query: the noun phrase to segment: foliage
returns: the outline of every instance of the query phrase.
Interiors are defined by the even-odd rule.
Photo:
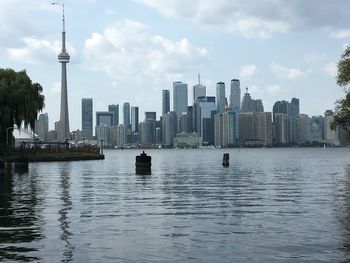
[[[350,46],[348,46],[342,55],[340,60],[337,65],[338,71],[336,79],[339,86],[343,87],[346,93],[345,98],[338,100],[336,103],[334,118],[330,128],[335,129],[338,125],[346,129],[350,137],[350,129],[349,131],[350,123],[350,91],[345,87],[350,84]]]
[[[33,83],[24,70],[17,72],[11,69],[0,69],[0,145],[0,149],[4,149],[6,144],[6,138],[8,135],[9,141],[13,139],[11,129],[7,129],[16,125],[19,127],[23,124],[25,128],[31,127],[30,128],[34,129],[35,122],[38,112],[42,110],[44,106],[44,97],[42,94],[42,86],[37,83]],[[10,133],[7,135],[7,130]]]

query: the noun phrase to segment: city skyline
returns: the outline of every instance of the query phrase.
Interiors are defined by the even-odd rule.
[[[334,102],[343,95],[343,90],[335,84],[336,64],[344,48],[350,42],[350,33],[345,10],[350,1],[338,1],[334,3],[327,1],[310,1],[306,4],[274,2],[262,4],[258,1],[252,1],[249,6],[240,1],[221,1],[217,3],[210,1],[173,1],[167,6],[166,1],[149,0],[125,1],[122,6],[112,1],[60,1],[65,4],[67,51],[71,56],[68,72],[68,87],[69,115],[71,130],[81,129],[81,98],[94,98],[94,111],[106,111],[106,105],[128,103],[139,108],[139,112],[154,111],[161,117],[162,90],[172,90],[173,82],[178,81],[188,84],[188,105],[192,99],[192,88],[197,82],[196,75],[201,72],[201,82],[206,88],[207,96],[215,96],[216,83],[224,81],[228,100],[231,79],[239,79],[242,93],[247,86],[251,94],[263,101],[265,111],[271,111],[275,101],[298,97],[301,102],[300,112],[310,116],[323,114],[326,109],[334,109]],[[42,84],[46,107],[43,111],[48,113],[50,130],[59,118],[60,70],[57,64],[57,54],[60,50],[61,9],[52,7],[51,2],[40,0],[28,0],[24,6],[19,0],[3,0],[0,4],[0,20],[2,27],[0,59],[2,68],[25,69],[33,81]]]

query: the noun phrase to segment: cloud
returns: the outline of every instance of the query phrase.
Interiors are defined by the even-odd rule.
[[[191,1],[185,0],[134,0],[156,10],[164,16],[189,20],[202,26],[210,26],[230,32],[236,32],[244,35],[248,37],[260,37],[265,38],[274,33],[279,33],[289,31],[301,31],[311,29],[329,28],[338,29],[348,26],[348,11],[349,0],[343,0],[332,1],[326,0],[295,0],[291,1],[279,0],[266,0],[268,1],[254,0],[247,1],[241,0],[195,0]]]
[[[339,30],[332,32],[331,35],[332,38],[350,38],[350,30]]]
[[[305,75],[300,69],[296,68],[290,68],[284,67],[275,63],[274,62],[271,66],[271,69],[274,75],[278,76],[276,77],[284,78],[288,79],[293,80],[297,79]]]
[[[244,65],[240,67],[240,78],[243,78],[244,79],[252,77],[255,73],[256,69],[256,65],[254,64],[247,64],[249,65]]]
[[[280,93],[282,91],[282,87],[279,85],[270,85],[267,87],[267,91],[269,94],[273,94]]]
[[[331,62],[326,65],[325,66],[323,69],[324,72],[331,77],[335,77],[337,74],[337,64],[335,62]]]
[[[89,65],[90,70],[102,72],[106,73],[110,78],[112,83],[113,95],[118,96],[119,100],[126,101],[140,105],[158,105],[160,97],[154,96],[150,96],[150,94],[161,94],[161,90],[170,88],[174,80],[183,80],[186,73],[198,72],[200,67],[207,61],[208,51],[205,47],[198,47],[191,43],[186,37],[175,41],[156,34],[147,26],[139,22],[130,20],[119,21],[114,24],[107,27],[101,32],[94,32],[85,42],[83,52],[86,60],[85,65]]]
[[[25,37],[22,40],[24,46],[19,48],[8,48],[7,52],[10,59],[20,61],[29,64],[43,64],[47,62],[52,64],[53,59],[56,58],[61,48],[61,43],[58,41],[50,41],[48,40]],[[67,50],[71,55],[76,53],[75,48],[68,43],[67,44]]]
[[[106,72],[114,81],[125,80],[142,83],[144,79],[153,80],[161,78],[173,79],[173,76],[181,76],[182,72],[191,71],[199,67],[206,60],[208,52],[207,48],[196,47],[190,43],[188,39],[184,38],[177,41],[173,41],[159,35],[154,34],[147,26],[137,21],[125,20],[109,26],[101,33],[94,33],[85,42],[84,51],[85,57],[92,66],[92,69]]]

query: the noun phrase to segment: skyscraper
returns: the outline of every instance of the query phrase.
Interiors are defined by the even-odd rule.
[[[164,145],[171,146],[173,145],[173,140],[176,136],[177,132],[177,120],[176,113],[173,111],[171,111],[164,115],[162,120],[163,124],[162,123],[163,132],[162,136],[163,142]]]
[[[226,104],[225,97],[225,83],[223,82],[218,82],[216,86],[216,109],[218,113],[223,113],[225,110],[225,102]]]
[[[127,102],[126,101],[123,105],[123,122],[124,126],[130,125],[130,104]]]
[[[109,112],[113,112],[114,114],[114,119],[113,126],[117,126],[119,123],[119,104],[116,105],[112,104],[113,105],[108,105],[108,110]]]
[[[65,22],[64,9],[63,7],[62,25],[63,23],[62,36],[62,49],[59,55],[58,56],[58,60],[60,64],[61,62],[61,98],[60,115],[60,119],[59,124],[60,126],[58,130],[58,141],[63,141],[70,138],[69,119],[68,104],[67,87],[67,83],[66,64],[69,63],[70,57],[66,50],[65,27]]]
[[[206,86],[203,86],[200,81],[200,76],[198,73],[198,82],[197,84],[193,86],[193,103],[195,103],[197,101],[198,97],[205,97],[206,95]]]
[[[230,95],[229,106],[233,109],[240,109],[241,101],[241,96],[240,81],[237,79],[232,79],[230,85]]]
[[[93,136],[93,99],[91,98],[82,98],[82,137],[87,138],[85,139],[91,140]]]
[[[246,88],[246,92],[243,97],[242,99],[241,112],[264,112],[264,108],[263,105],[262,100],[258,99],[256,100],[252,99],[249,92],[248,93],[248,88]]]
[[[35,132],[42,141],[47,141],[48,139],[48,122],[49,124],[48,118],[48,114],[46,113],[39,115],[38,120],[35,121]]]
[[[131,131],[134,132],[138,132],[139,130],[139,108],[137,107],[131,107]]]
[[[173,111],[175,112],[177,116],[177,120],[178,120],[182,113],[187,112],[188,102],[188,86],[186,83],[178,82],[174,82],[173,85]]]
[[[169,112],[170,110],[170,91],[168,90],[163,90],[162,93],[162,115],[163,115]]]

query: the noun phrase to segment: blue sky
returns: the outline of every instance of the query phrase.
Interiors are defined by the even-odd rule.
[[[70,120],[71,129],[81,129],[81,97],[90,97],[94,98],[94,111],[107,110],[107,105],[128,102],[133,106],[140,106],[140,120],[144,119],[144,110],[161,112],[161,89],[172,89],[172,82],[179,80],[189,83],[189,101],[192,101],[192,87],[197,81],[197,75],[200,71],[203,84],[207,86],[207,95],[215,95],[215,84],[221,80],[226,83],[226,96],[229,96],[229,81],[234,78],[240,78],[242,94],[247,86],[253,98],[263,100],[265,111],[271,111],[275,100],[289,100],[294,96],[300,99],[300,111],[311,116],[323,114],[326,109],[333,109],[335,101],[344,95],[343,90],[335,84],[336,64],[346,45],[350,44],[350,27],[348,21],[350,0],[296,0],[292,1],[274,0],[194,0],[190,1],[182,0],[68,0],[60,2],[65,4],[67,40],[71,61],[68,65],[68,85]],[[43,0],[0,0],[0,68],[26,69],[32,80],[42,85],[46,99],[45,111],[49,113],[50,129],[59,118],[60,92],[60,65],[57,60],[61,42],[61,8]]]

